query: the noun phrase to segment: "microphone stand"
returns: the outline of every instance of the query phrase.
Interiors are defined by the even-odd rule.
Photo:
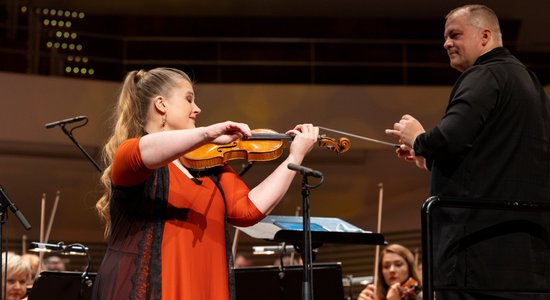
[[[302,181],[302,189],[301,187],[303,202],[303,231],[304,247],[303,251],[304,255],[302,296],[302,300],[313,300],[313,285],[312,278],[313,280],[312,263],[312,246],[310,222],[310,212],[309,199],[310,189],[316,188],[320,186],[323,180],[322,176],[320,183],[314,186],[310,186],[308,183],[308,173],[304,173]]]
[[[87,124],[87,118],[84,124],[75,127],[70,130],[70,131],[66,129],[65,124],[60,124],[60,126],[62,130],[69,138],[80,150],[88,159],[94,165],[97,170],[101,173],[103,172],[102,168],[99,165],[89,154],[75,139],[72,134],[72,131]]]
[[[7,209],[9,208],[14,213],[21,223],[26,230],[31,229],[31,226],[23,214],[15,205],[9,198],[2,187],[0,185],[0,253],[3,253],[2,247],[3,243],[3,226],[7,220]],[[2,265],[4,262],[0,258],[0,269],[1,271],[3,266],[5,269],[8,265]],[[5,288],[6,282],[7,276],[3,276],[2,283]],[[7,248],[6,250],[5,259],[7,264]],[[6,289],[3,289],[3,295],[7,294],[6,293]],[[7,243],[7,237],[6,239],[6,245]]]

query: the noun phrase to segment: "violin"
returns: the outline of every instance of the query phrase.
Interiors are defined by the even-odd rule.
[[[402,299],[409,300],[413,300],[416,298],[416,294],[419,290],[420,289],[418,281],[411,277],[409,277],[409,279],[402,284],[400,288],[401,288],[402,294]]]
[[[181,163],[185,166],[192,169],[199,170],[225,165],[228,161],[237,159],[246,160],[250,162],[259,161],[267,161],[274,160],[280,157],[287,142],[292,141],[294,137],[293,135],[281,134],[269,129],[254,129],[250,137],[244,137],[227,144],[218,145],[209,143],[183,155],[180,159]],[[349,139],[345,138],[341,138],[338,140],[322,135],[318,137],[318,146],[327,148],[337,153],[343,153],[349,150],[351,146]]]

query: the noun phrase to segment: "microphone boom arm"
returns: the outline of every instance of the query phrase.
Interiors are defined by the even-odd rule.
[[[70,131],[67,130],[65,126],[65,124],[61,124],[60,126],[62,130],[69,138],[80,150],[88,159],[95,167],[101,174],[103,171],[101,167],[99,165],[90,155],[75,139],[72,134],[72,130]]]
[[[62,130],[69,138],[73,142],[95,167],[101,174],[103,171],[99,165],[90,155],[75,139],[72,134],[72,131],[80,127],[85,126],[88,122],[87,116],[79,116],[75,117],[66,119],[45,124],[45,127],[48,129],[53,127],[59,125]],[[77,122],[84,121],[84,123],[76,126],[70,129],[70,131],[66,129],[66,124]]]

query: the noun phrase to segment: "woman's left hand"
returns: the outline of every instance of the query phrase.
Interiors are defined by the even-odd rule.
[[[290,147],[290,154],[298,157],[300,161],[307,154],[313,149],[314,145],[318,142],[319,132],[319,128],[314,126],[311,124],[300,124],[293,129],[286,132],[286,134],[294,134],[295,136],[293,141]]]
[[[386,298],[388,300],[401,300],[403,295],[402,294],[401,284],[399,283],[395,283],[389,287],[388,292]]]

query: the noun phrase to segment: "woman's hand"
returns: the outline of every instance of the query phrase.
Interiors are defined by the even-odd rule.
[[[280,201],[287,191],[296,173],[296,172],[288,169],[288,164],[292,163],[300,165],[306,154],[310,152],[318,139],[319,129],[310,124],[301,124],[285,133],[295,135],[293,142],[291,143],[289,156],[265,179],[257,186],[250,191],[249,197],[256,206],[258,210],[267,215]]]
[[[388,300],[401,300],[403,296],[403,292],[400,283],[395,283],[389,287],[388,292],[386,298]]]
[[[205,128],[205,137],[206,141],[211,143],[218,144],[226,144],[234,141],[244,136],[251,136],[251,131],[248,125],[243,123],[239,123],[230,121],[219,123],[211,125]]]
[[[286,134],[294,134],[295,136],[293,141],[290,147],[290,156],[295,156],[298,160],[293,162],[300,164],[303,158],[313,149],[314,145],[318,142],[319,134],[319,128],[315,127],[311,124],[300,124],[293,129],[286,132]]]
[[[366,288],[362,290],[357,299],[360,300],[375,300],[376,289],[375,288],[374,284],[368,284]]]

